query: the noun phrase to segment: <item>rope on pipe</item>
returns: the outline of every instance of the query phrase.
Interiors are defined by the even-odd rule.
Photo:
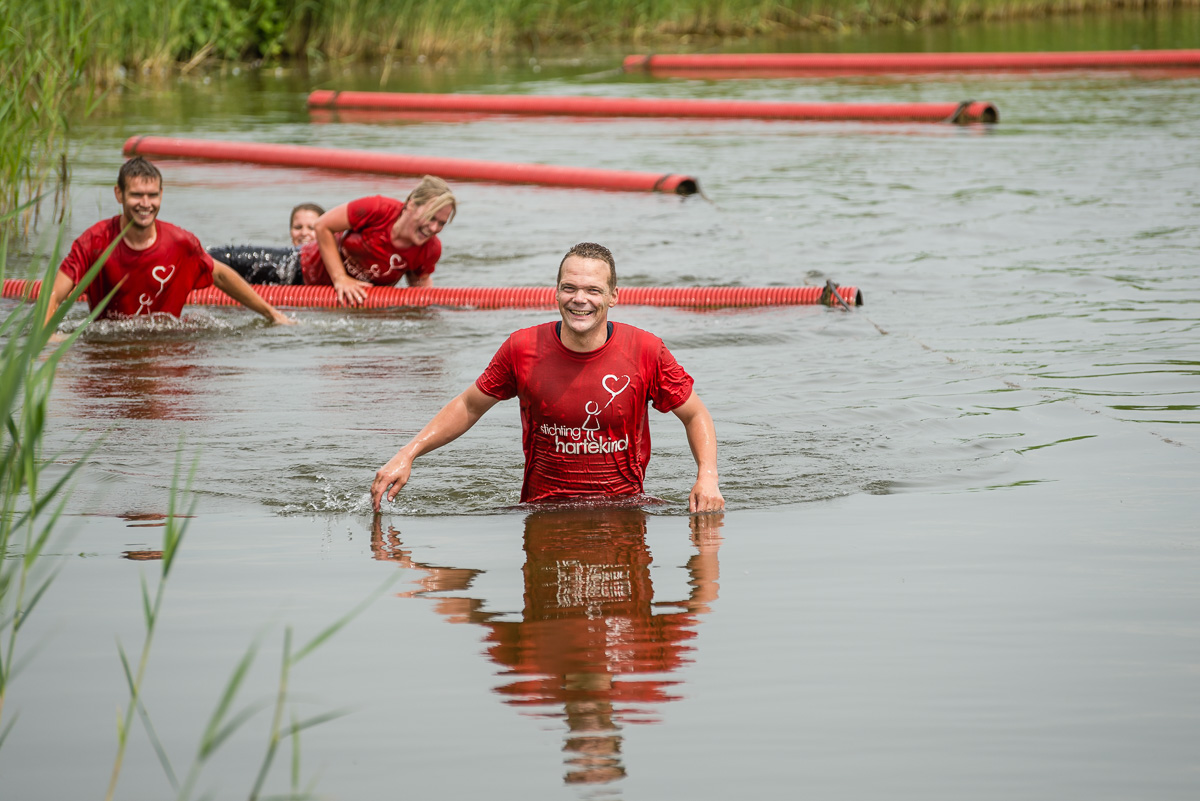
[[[130,137],[122,149],[126,156],[140,155],[263,164],[275,166],[302,167],[406,176],[433,174],[452,180],[468,180],[623,191],[649,191],[687,195],[698,192],[697,179],[684,175],[518,163],[491,162],[478,160],[397,154],[291,145],[205,140],[195,140],[142,135]]]
[[[854,286],[839,286],[834,296],[827,287],[815,286],[787,287],[703,287],[625,287],[618,291],[621,305],[699,308],[805,305],[863,305],[863,294]],[[513,308],[554,308],[556,291],[551,287],[369,287],[363,307],[369,309],[430,306],[484,309]],[[276,306],[299,308],[332,308],[340,306],[333,287],[318,285],[297,286],[253,285],[256,292],[269,303]],[[2,298],[36,298],[41,282],[9,279],[4,281]],[[192,291],[188,300],[189,304],[234,306],[237,302],[214,287]]]
[[[975,122],[995,123],[999,114],[991,103],[968,101],[960,103],[811,103],[645,98],[558,96],[363,92],[318,90],[309,94],[309,109],[358,109],[399,112],[422,111],[440,113],[451,112],[497,114],[564,115],[587,117],[651,117],[725,119],[768,119],[841,121],[880,120],[970,123]]]
[[[1075,51],[1061,52],[865,53],[705,54],[680,54],[630,55],[623,60],[624,71],[689,70],[773,70],[778,71],[862,73],[896,72],[1111,69],[1154,68],[1200,68],[1200,49],[1184,50]]]

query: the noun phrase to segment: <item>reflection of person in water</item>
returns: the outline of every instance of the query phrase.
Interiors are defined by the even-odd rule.
[[[510,704],[545,715],[545,707],[562,708],[556,715],[566,720],[566,783],[604,783],[624,777],[621,724],[657,723],[656,706],[678,698],[678,680],[663,678],[687,662],[699,614],[708,611],[717,594],[720,515],[690,518],[696,551],[686,565],[692,590],[686,599],[668,603],[655,597],[650,570],[652,558],[646,543],[646,513],[638,508],[591,507],[550,509],[533,512],[525,520],[524,608],[519,621],[485,609],[486,600],[437,595],[438,611],[453,622],[472,622],[487,629],[488,655],[512,680],[495,690]],[[427,572],[414,596],[437,592],[465,593],[478,571],[437,567],[412,562],[394,530],[384,535],[377,516],[372,546],[375,556]]]

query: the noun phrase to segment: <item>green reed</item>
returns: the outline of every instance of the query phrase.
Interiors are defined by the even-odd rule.
[[[13,732],[18,717],[6,708],[10,686],[30,658],[20,650],[20,635],[58,574],[48,551],[57,541],[56,533],[77,471],[91,458],[99,441],[77,453],[75,442],[61,453],[44,454],[43,443],[51,393],[57,368],[71,346],[109,301],[106,297],[70,335],[56,333],[65,316],[108,257],[111,247],[53,314],[48,314],[49,292],[16,307],[0,323],[0,683],[0,748]],[[194,504],[180,514],[176,502],[186,494],[196,467],[195,460],[181,490],[181,470],[177,462],[164,532],[159,578],[153,594],[143,576],[141,589],[145,634],[136,664],[118,642],[118,653],[129,691],[129,702],[118,720],[116,753],[106,799],[114,797],[136,715],[140,720],[178,800],[192,799],[203,770],[217,750],[264,708],[273,708],[263,755],[248,797],[258,799],[283,741],[292,737],[289,799],[311,798],[311,788],[300,788],[300,732],[343,714],[335,711],[298,720],[293,710],[285,724],[284,715],[290,710],[290,674],[301,661],[336,634],[391,584],[395,576],[348,613],[296,648],[291,627],[284,630],[281,670],[273,700],[238,707],[238,696],[262,643],[260,636],[247,649],[225,685],[206,726],[188,772],[180,781],[154,728],[141,691],[171,571],[178,557]],[[59,236],[43,267],[42,284],[54,281],[64,245],[61,226]],[[6,275],[9,236],[0,233],[0,283]],[[22,213],[18,207],[8,217]]]
[[[136,668],[119,642],[118,652],[129,692],[129,701],[118,720],[117,747],[105,801],[111,801],[115,796],[132,730],[133,719],[137,715],[178,801],[191,801],[206,767],[219,749],[260,711],[269,706],[273,710],[263,754],[248,797],[252,801],[259,799],[283,740],[292,739],[289,799],[310,798],[312,788],[300,788],[301,762],[299,739],[301,731],[344,715],[341,711],[322,713],[299,720],[290,705],[291,673],[297,665],[342,629],[393,583],[394,577],[341,618],[326,626],[301,647],[294,647],[292,627],[284,629],[281,666],[273,703],[255,702],[239,707],[238,700],[265,636],[257,636],[246,649],[225,684],[203,732],[189,768],[181,781],[155,729],[142,693],[142,689],[170,575],[195,509],[194,499],[184,513],[177,512],[177,498],[188,495],[199,460],[194,458],[185,482],[180,481],[183,449],[180,445],[165,525],[157,585],[152,593],[143,575],[141,589],[145,633]],[[289,723],[284,723],[284,714],[290,710]]]
[[[500,53],[535,49],[543,45],[610,44],[678,46],[694,38],[755,35],[821,28],[840,28],[905,22],[918,24],[1021,17],[1074,11],[1125,8],[1166,8],[1197,4],[1200,0],[918,0],[538,0],[439,0],[347,0],[338,4],[313,4],[302,26],[297,24],[285,41],[293,46],[301,42],[310,53],[332,58],[363,56],[428,56],[485,51]]]
[[[90,32],[85,14],[68,0],[0,3],[0,222],[7,231],[20,225],[27,233],[41,207],[39,200],[49,183],[65,191],[67,176],[67,146],[70,113],[75,102],[87,108],[91,100],[84,76],[90,60]],[[65,208],[60,191],[55,194],[56,212]],[[15,214],[18,208],[25,208],[24,214]]]
[[[9,735],[16,716],[4,720],[5,704],[10,684],[25,662],[17,659],[19,636],[28,618],[51,585],[56,572],[42,558],[53,540],[54,530],[63,511],[73,476],[97,446],[86,449],[82,457],[72,457],[68,468],[55,477],[56,467],[65,454],[43,455],[42,446],[50,395],[58,365],[83,326],[67,337],[56,336],[57,326],[82,291],[78,287],[53,315],[48,315],[49,293],[15,309],[0,324],[0,476],[0,744]],[[42,281],[54,279],[62,247],[61,235],[46,263]],[[8,235],[0,236],[0,283],[7,272]],[[88,274],[89,279],[100,269],[100,262]],[[89,321],[104,307],[100,303]],[[10,217],[23,211],[17,207]]]

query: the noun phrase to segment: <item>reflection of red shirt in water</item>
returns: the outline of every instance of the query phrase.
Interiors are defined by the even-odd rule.
[[[678,682],[661,677],[681,667],[690,648],[684,643],[695,637],[696,615],[673,605],[662,608],[656,603],[650,573],[652,558],[646,543],[644,511],[606,509],[591,522],[585,509],[532,514],[526,524],[525,607],[521,621],[495,621],[487,623],[490,658],[523,678],[497,690],[511,698],[511,703],[538,705],[602,700],[615,703],[654,703],[675,700],[666,690]],[[637,722],[626,708],[624,720]],[[648,674],[653,677],[634,681],[633,676]],[[651,714],[643,707],[639,716]]]
[[[350,228],[337,234],[338,245],[348,276],[382,286],[393,286],[404,276],[411,282],[434,271],[442,249],[440,240],[432,235],[423,245],[399,249],[392,243],[391,230],[404,208],[404,202],[383,196],[373,196],[351,201],[346,205]],[[321,257],[318,244],[314,242],[303,247],[300,255],[304,284],[332,285],[332,281]]]
[[[659,338],[632,326],[614,323],[612,336],[599,349],[586,353],[573,352],[563,345],[552,322],[514,332],[499,349],[475,385],[484,393],[499,399],[520,398],[525,466],[521,502],[594,495],[640,495],[651,449],[647,404],[667,413],[690,398],[693,382]]]
[[[156,220],[156,242],[145,250],[133,250],[122,237],[86,291],[89,304],[94,308],[120,281],[125,281],[103,312],[101,317],[131,317],[162,312],[179,317],[190,291],[213,285],[213,261],[194,235],[172,224]],[[121,237],[123,227],[121,215],[94,224],[76,239],[59,269],[77,284],[113,241]]]

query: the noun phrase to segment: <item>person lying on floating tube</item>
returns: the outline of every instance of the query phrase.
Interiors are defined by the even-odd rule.
[[[250,284],[283,285],[298,285],[303,283],[300,266],[300,253],[303,246],[316,241],[315,230],[316,221],[326,211],[315,203],[303,203],[293,207],[289,220],[289,235],[292,245],[287,247],[278,247],[247,245],[231,245],[209,248],[208,253],[214,259],[229,265]]]
[[[340,303],[349,306],[361,305],[366,298],[366,288],[373,285],[393,286],[403,277],[409,286],[432,286],[432,274],[441,255],[441,243],[437,235],[456,215],[456,199],[445,182],[434,176],[425,176],[403,202],[384,196],[365,197],[342,204],[320,215],[314,225],[315,241],[304,244],[297,253],[291,249],[253,248],[248,249],[244,276],[253,283],[333,285]],[[227,250],[220,251],[219,255],[233,255]]]
[[[115,290],[100,317],[128,318],[165,313],[179,318],[192,290],[215,286],[245,307],[278,324],[295,323],[261,298],[235,270],[208,255],[194,234],[159,219],[163,184],[161,171],[145,158],[137,155],[124,163],[119,171],[114,193],[122,214],[94,224],[74,241],[69,253],[62,263],[53,284],[42,288],[50,291],[47,321],[89,271],[112,246],[104,263],[85,290],[90,307],[94,307]]]

